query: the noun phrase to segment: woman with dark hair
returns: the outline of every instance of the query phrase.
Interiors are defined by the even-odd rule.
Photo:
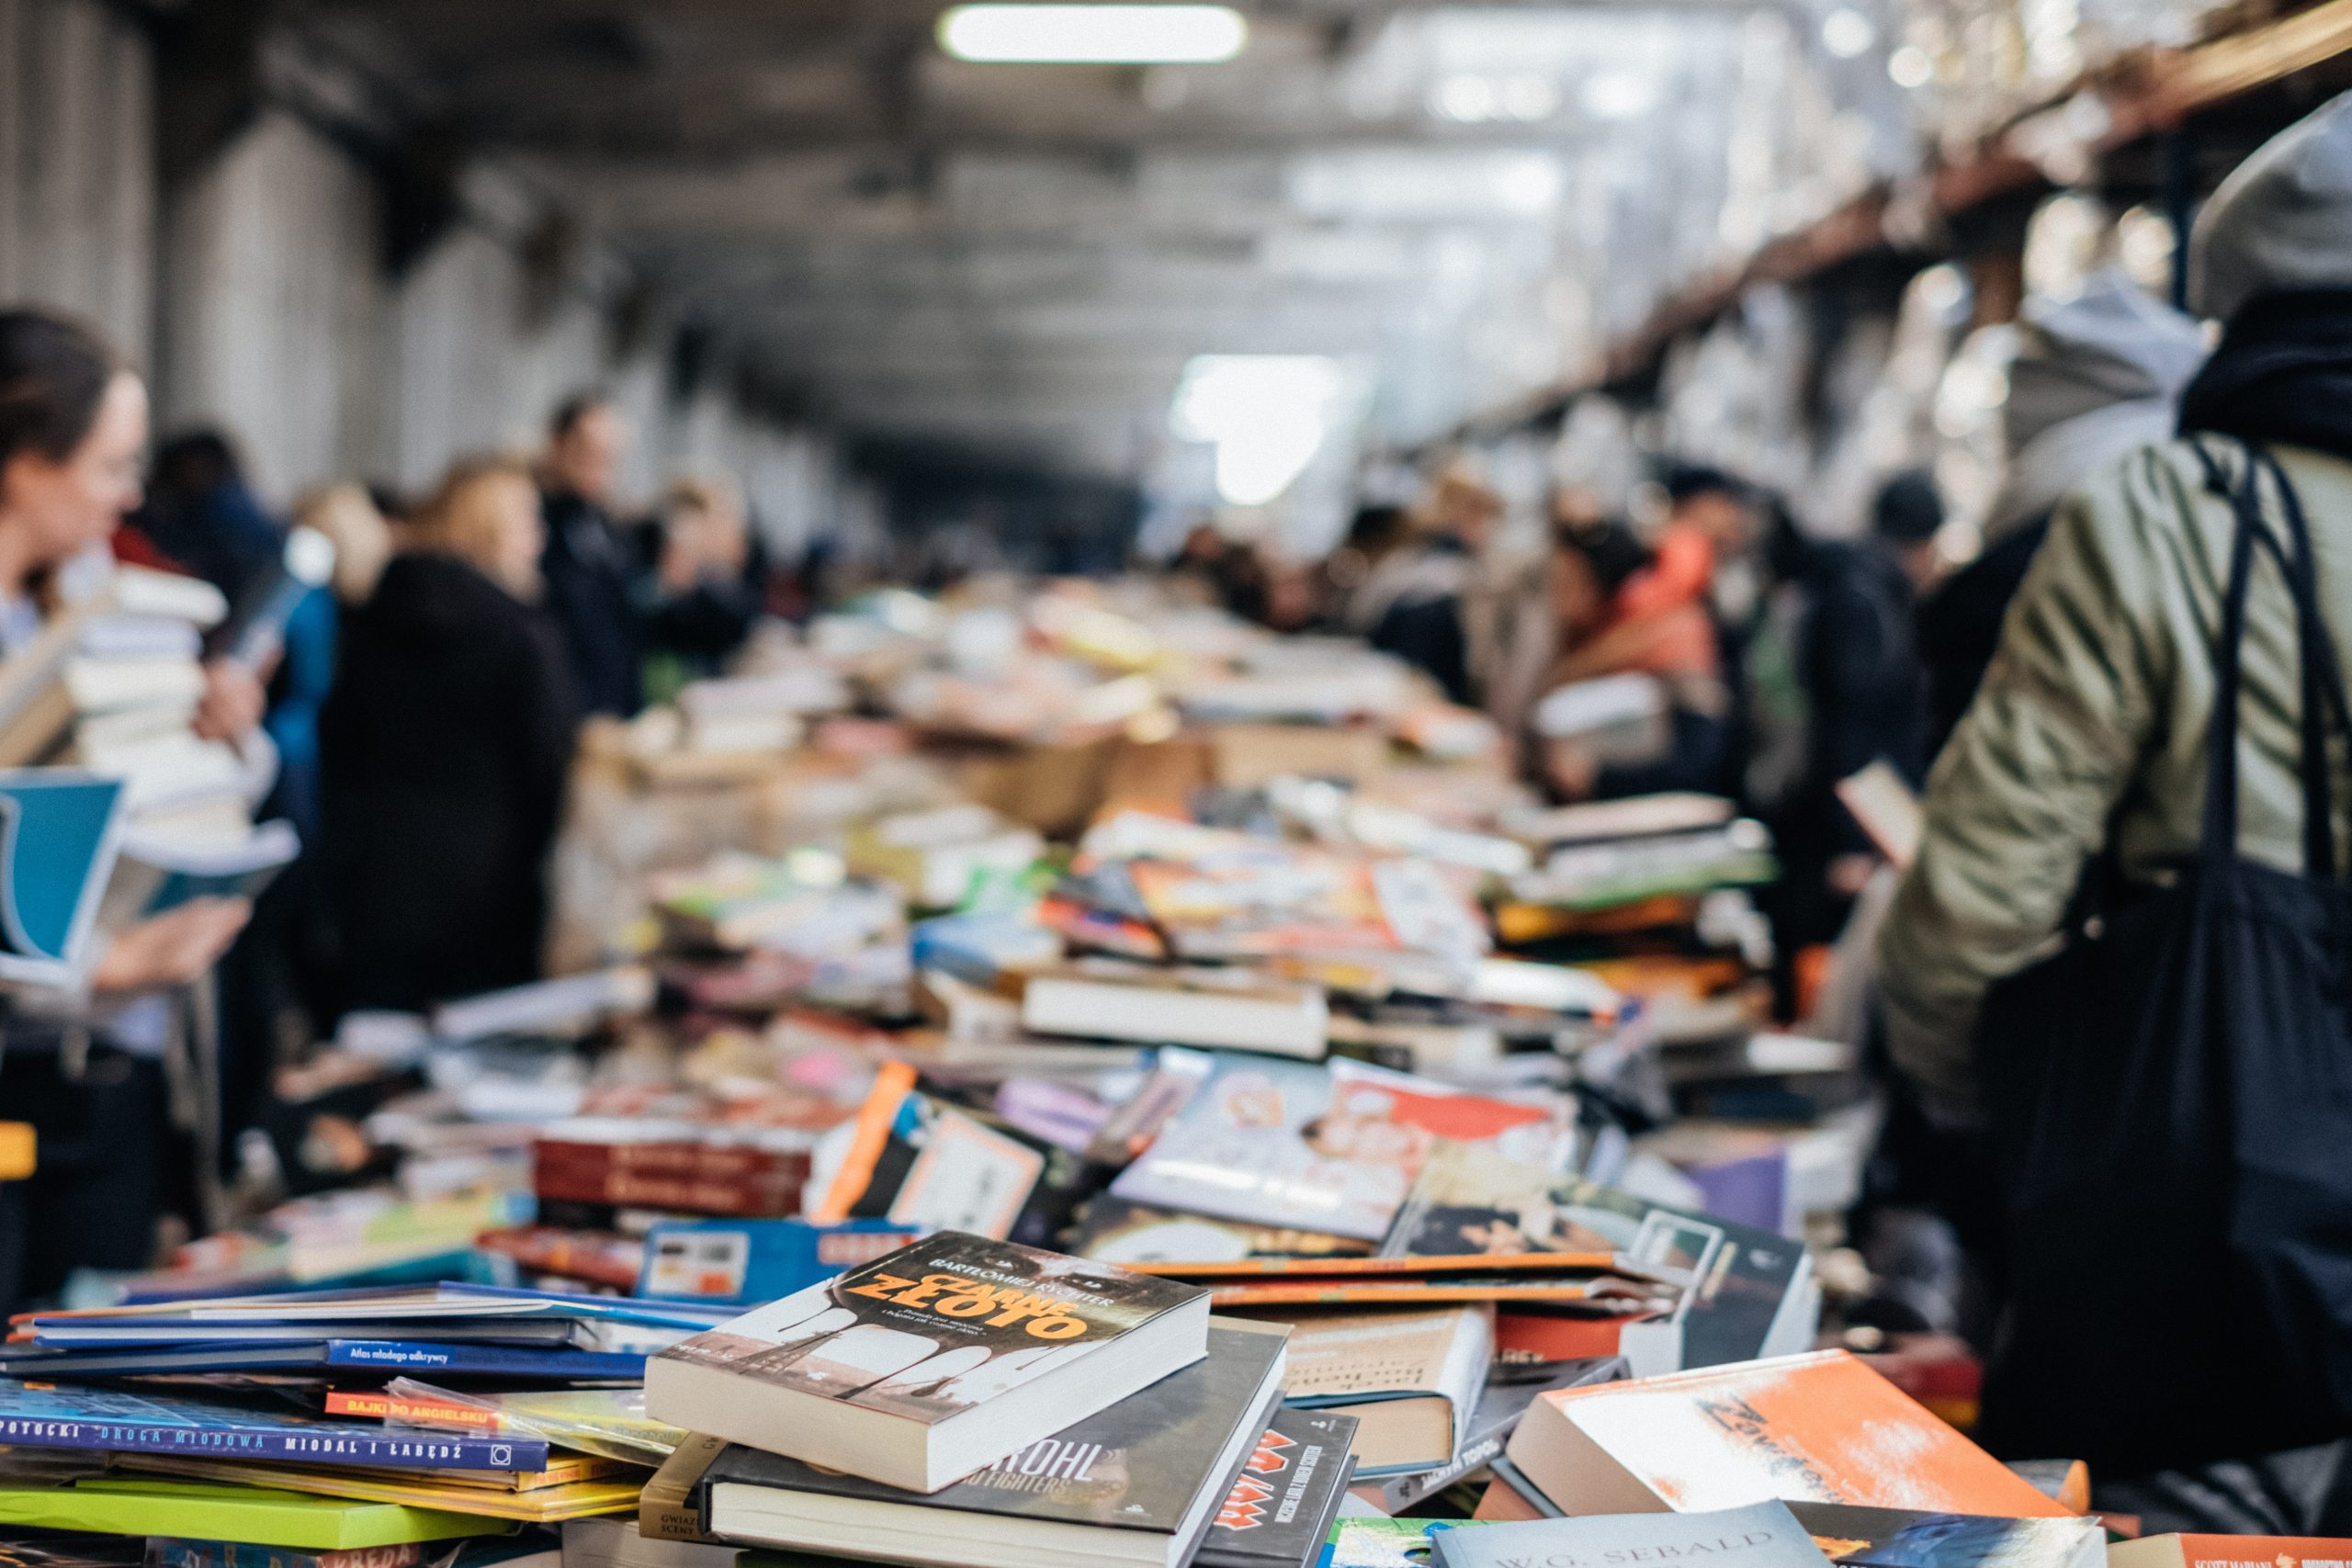
[[[36,1127],[41,1160],[30,1181],[3,1190],[43,1221],[26,1232],[20,1258],[0,1244],[0,1302],[51,1292],[77,1267],[135,1269],[150,1262],[165,1182],[166,1098],[161,1062],[170,1021],[145,996],[195,980],[213,965],[243,926],[248,910],[243,900],[200,899],[116,934],[93,961],[88,999],[20,989],[0,998],[0,1108]],[[22,655],[57,612],[102,586],[111,566],[105,546],[141,498],[140,463],[147,437],[147,396],[140,379],[94,331],[65,318],[31,310],[0,310],[0,658]],[[260,716],[259,685],[239,671],[213,670],[198,728],[221,739],[248,735]]]

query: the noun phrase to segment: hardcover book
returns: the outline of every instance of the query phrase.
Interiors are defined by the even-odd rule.
[[[1043,1560],[1165,1565],[1186,1562],[1263,1432],[1278,1395],[1285,1337],[1279,1329],[1220,1320],[1209,1331],[1209,1354],[1200,1361],[933,1495],[915,1494],[750,1448],[729,1447],[705,1471],[695,1489],[707,1533],[718,1539],[850,1551],[884,1535],[895,1554],[921,1562],[1020,1567]]]
[[[94,1388],[53,1388],[0,1380],[0,1444],[154,1454],[232,1456],[245,1460],[411,1469],[539,1471],[548,1463],[548,1445],[539,1438],[473,1436],[401,1430],[321,1420],[221,1403]]]
[[[672,1424],[918,1492],[933,1493],[1201,1359],[1206,1348],[1207,1292],[1102,1264],[949,1231],[763,1307],[664,1351],[647,1365],[648,1413]]]
[[[1276,1412],[1228,1492],[1193,1562],[1194,1568],[1297,1568],[1314,1562],[1325,1544],[1354,1468],[1351,1451],[1355,1424],[1351,1417],[1335,1413],[1284,1408]]]
[[[1612,1516],[1496,1523],[1478,1529],[1446,1531],[1436,1538],[1434,1554],[1442,1568],[1632,1568],[1634,1564],[1701,1562],[1721,1568],[1821,1568],[1821,1553],[1785,1505],[1770,1501],[1736,1509],[1686,1514]]]

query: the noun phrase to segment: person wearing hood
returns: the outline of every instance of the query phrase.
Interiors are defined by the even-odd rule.
[[[2117,269],[2094,274],[2074,298],[2030,298],[2021,310],[2019,353],[2009,369],[2009,392],[2002,414],[2009,458],[2007,473],[1984,525],[1983,551],[1951,576],[1920,606],[1918,638],[1928,686],[1928,756],[1939,752],[1976,692],[1999,638],[2007,610],[2041,545],[2055,505],[2077,482],[2130,450],[2162,440],[2173,430],[2176,399],[2206,354],[2204,339],[2195,321],[2158,301]]]
[[[2352,1043],[2342,971],[2352,904],[2337,876],[2346,831],[2340,649],[2352,636],[2352,94],[2336,98],[2255,153],[2210,199],[2190,236],[2190,303],[2225,331],[2182,397],[2177,434],[2109,460],[2060,502],[2009,612],[1990,669],[1930,777],[1921,841],[1879,942],[1889,1052],[1939,1125],[1979,1131],[2001,1190],[2007,1304],[1988,1364],[1979,1437],[1997,1454],[2065,1452],[2089,1461],[2100,1506],[2141,1514],[2144,1528],[2323,1536],[2352,1527],[2352,1412],[2342,1149],[2352,1145],[2352,1103],[2342,1089]]]
[[[350,614],[341,666],[322,722],[325,818],[324,874],[341,946],[345,1007],[406,1010],[538,978],[548,908],[547,871],[572,751],[574,705],[559,634],[536,607],[542,539],[538,496],[527,467],[514,460],[469,459],[454,467],[414,525],[414,545],[388,564],[368,600]]]

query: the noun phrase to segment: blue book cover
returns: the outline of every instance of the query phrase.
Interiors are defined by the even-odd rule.
[[[779,1299],[920,1240],[921,1229],[873,1218],[820,1225],[795,1219],[658,1221],[648,1234],[643,1269],[637,1288],[641,1295],[744,1306]]]
[[[1695,1513],[1598,1516],[1493,1524],[1476,1530],[1446,1531],[1434,1540],[1436,1559],[1449,1568],[1826,1568],[1822,1551],[1783,1503],[1765,1502],[1740,1508]]]
[[[172,1454],[251,1461],[408,1469],[450,1469],[536,1472],[547,1467],[548,1448],[544,1439],[461,1435],[332,1421],[196,1399],[96,1388],[32,1386],[17,1381],[0,1381],[0,1444],[103,1451]]]
[[[0,979],[54,986],[74,983],[85,960],[89,932],[119,849],[124,786],[122,782],[75,768],[0,770]]]
[[[494,1344],[340,1338],[325,1340],[37,1350],[0,1355],[0,1374],[37,1379],[85,1378],[345,1368],[387,1371],[587,1382],[642,1381],[645,1355],[513,1347]]]

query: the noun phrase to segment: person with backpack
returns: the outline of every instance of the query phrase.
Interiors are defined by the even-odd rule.
[[[1890,1052],[1937,1121],[1979,1137],[1997,1191],[2003,1314],[1987,1368],[1980,1437],[2005,1458],[2063,1454],[2090,1461],[2100,1507],[2141,1514],[2144,1528],[2326,1536],[2352,1528],[2352,1474],[2342,1474],[2352,1418],[2352,927],[2343,644],[2352,637],[2352,94],[2335,100],[2253,154],[2206,205],[2190,241],[2191,304],[2225,325],[2219,345],[2183,395],[2178,434],[2098,469],[2061,503],[2013,604],[1990,669],[1931,777],[1919,850],[1880,942]]]

